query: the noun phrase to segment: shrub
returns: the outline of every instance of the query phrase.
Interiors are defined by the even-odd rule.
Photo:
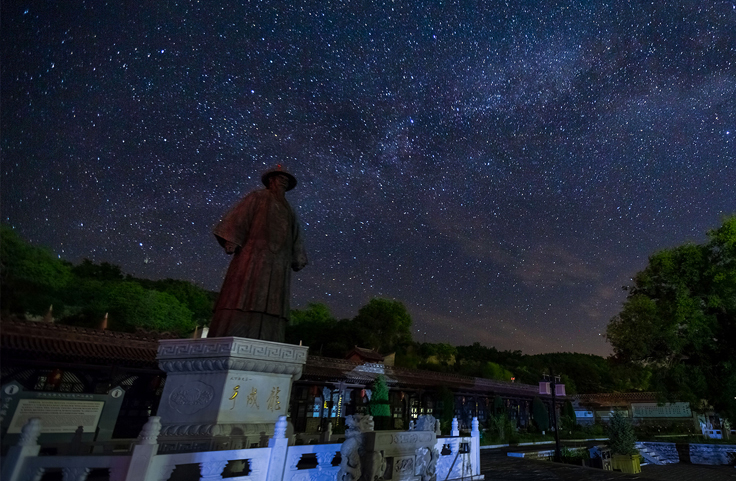
[[[386,383],[386,378],[381,375],[375,378],[377,379],[373,383],[373,396],[371,396],[371,401],[368,409],[374,418],[389,418],[391,415],[391,407],[388,401],[388,386]],[[378,423],[380,423],[381,419],[373,419]]]
[[[546,407],[539,397],[534,397],[532,405],[532,414],[534,422],[539,430],[543,431],[549,429],[549,415]]]
[[[616,411],[610,418],[608,428],[609,446],[613,454],[624,455],[631,455],[639,453],[634,446],[636,440],[633,428],[629,421],[620,411]]]

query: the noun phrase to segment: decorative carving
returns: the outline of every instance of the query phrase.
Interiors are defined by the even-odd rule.
[[[440,456],[439,451],[434,447],[430,449],[426,447],[421,447],[416,450],[416,467],[415,474],[421,477],[421,481],[430,481],[436,478],[437,462]]]
[[[45,473],[46,467],[29,467],[26,471],[26,475],[24,479],[26,479],[29,481],[40,481]]]
[[[273,425],[272,423],[237,423],[221,424],[205,423],[203,424],[167,424],[162,426],[160,436],[166,437],[181,436],[228,436],[234,431],[242,432],[243,435],[258,434],[262,432],[271,432]]]
[[[287,425],[287,421],[286,416],[279,416],[279,417],[275,425],[273,438],[284,438],[286,433]]]
[[[346,440],[343,443],[340,450],[341,456],[341,460],[340,469],[337,476],[338,481],[356,481],[360,478],[362,473],[361,466],[361,453],[363,446],[362,433],[374,430],[373,416],[357,414],[345,417],[346,424],[348,428],[345,433]]]
[[[400,476],[407,474],[407,473],[412,474],[414,471],[414,462],[413,458],[397,458],[394,462],[394,472]]]
[[[301,459],[302,453],[300,452],[295,452],[291,454],[290,454],[287,459],[287,469],[291,471],[297,471],[297,465]]]
[[[150,416],[147,422],[143,427],[137,439],[136,445],[150,445],[157,444],[157,440],[161,430],[160,416]]]
[[[179,359],[171,360],[159,360],[159,368],[167,373],[184,372],[211,372],[233,370],[292,375],[296,379],[301,377],[303,365],[299,364],[293,364],[274,361],[270,361],[266,362],[258,360],[223,358],[213,358],[211,359],[203,359],[183,360]]]
[[[62,470],[62,477],[63,481],[85,481],[87,477],[90,472],[90,468],[72,467],[63,467]]]
[[[265,473],[268,465],[268,460],[261,458],[252,458],[246,461],[249,463],[250,468],[250,472],[253,479],[259,479],[262,473]]]
[[[199,463],[201,476],[200,479],[203,480],[220,480],[222,479],[221,475],[229,461],[226,460],[222,461],[220,459],[216,461],[210,461]]]
[[[363,480],[368,481],[374,481],[383,480],[383,476],[382,476],[386,469],[386,460],[384,451],[364,452],[362,456],[363,474]]]
[[[434,431],[435,427],[435,423],[436,419],[431,415],[420,415],[417,419],[415,427],[416,431]]]
[[[328,451],[322,452],[315,453],[318,461],[318,469],[321,470],[327,469],[332,467],[332,461],[334,460],[336,453],[335,451]]]
[[[36,446],[38,438],[41,432],[41,420],[38,418],[30,418],[26,424],[22,427],[19,439],[18,446]]]
[[[398,433],[393,435],[391,439],[391,444],[403,444],[416,443],[418,440],[418,436],[413,433],[403,432],[405,433]]]
[[[248,358],[269,361],[281,361],[289,363],[306,363],[308,346],[298,346],[254,339],[229,337],[225,338],[183,339],[161,340],[159,344],[157,359],[162,360],[166,359],[199,358],[207,357],[218,358]]]
[[[169,404],[173,409],[182,414],[193,414],[208,406],[214,398],[214,388],[211,386],[200,381],[191,381],[174,390],[169,396]]]
[[[154,477],[153,479],[168,480],[176,467],[176,464],[161,464],[158,469],[158,477]]]

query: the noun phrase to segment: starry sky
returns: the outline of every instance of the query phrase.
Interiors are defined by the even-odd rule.
[[[414,340],[465,345],[475,343],[531,353],[558,351],[610,354],[603,333],[625,298],[622,288],[655,251],[690,241],[701,242],[736,206],[736,4],[732,1],[412,1],[244,1],[198,2],[18,1],[2,1],[2,220],[34,244],[47,246],[64,259],[113,262],[137,277],[186,279],[218,291],[229,261],[210,231],[222,214],[245,193],[260,187],[260,173],[280,162],[300,181],[287,197],[300,216],[311,264],[292,278],[292,308],[324,301],[338,318],[350,318],[373,296],[402,300],[413,317]]]

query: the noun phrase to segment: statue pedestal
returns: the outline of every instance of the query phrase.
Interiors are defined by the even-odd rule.
[[[168,374],[157,413],[161,418],[160,452],[172,452],[245,448],[271,436],[278,417],[287,415],[292,382],[300,378],[307,356],[308,347],[260,340],[234,337],[215,338],[160,340],[157,357],[160,368]]]

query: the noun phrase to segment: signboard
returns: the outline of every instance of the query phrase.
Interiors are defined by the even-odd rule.
[[[601,419],[606,420],[610,418],[613,414],[616,411],[610,410],[608,411],[596,411],[596,416]],[[629,417],[629,413],[628,410],[624,410],[622,409],[617,411],[624,417]]]
[[[594,414],[593,411],[582,411],[576,410],[575,413],[577,419],[585,418],[592,419],[594,418]]]
[[[74,433],[81,425],[86,433],[95,432],[105,403],[100,401],[53,400],[41,399],[20,399],[7,432],[8,434],[20,433],[22,428],[30,418],[37,418],[41,419],[42,433]]]
[[[692,412],[689,403],[683,402],[676,403],[667,403],[661,406],[660,406],[655,403],[632,403],[631,405],[633,417],[640,418],[687,418],[692,417]]]

